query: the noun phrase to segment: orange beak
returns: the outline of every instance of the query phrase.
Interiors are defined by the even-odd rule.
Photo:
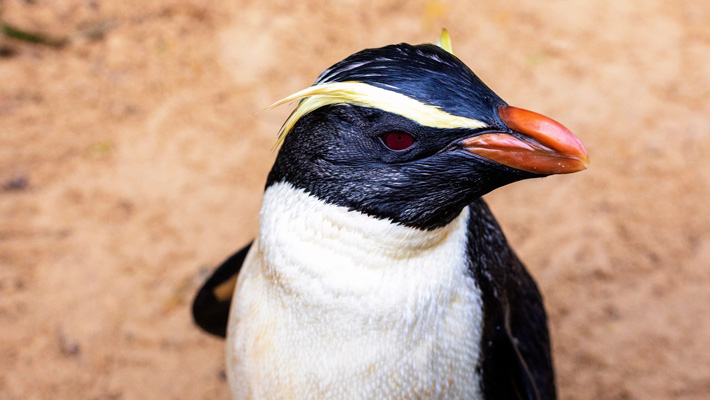
[[[521,134],[520,138],[504,132],[484,134],[465,139],[462,143],[464,148],[472,153],[504,165],[517,169],[541,175],[573,173],[586,169],[589,163],[589,158],[586,150],[577,137],[561,124],[549,118],[531,111],[505,105],[498,108],[498,112],[501,119],[510,129]]]

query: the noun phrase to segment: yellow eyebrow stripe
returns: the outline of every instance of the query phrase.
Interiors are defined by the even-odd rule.
[[[450,114],[442,110],[438,107],[426,104],[397,92],[356,81],[348,81],[346,82],[333,82],[316,85],[302,90],[272,104],[269,108],[273,108],[303,97],[303,99],[284,124],[280,131],[279,136],[274,148],[278,147],[299,119],[305,115],[321,107],[334,104],[345,103],[374,108],[397,114],[414,121],[424,126],[443,129],[460,128],[480,129],[488,126],[484,122],[477,120]]]

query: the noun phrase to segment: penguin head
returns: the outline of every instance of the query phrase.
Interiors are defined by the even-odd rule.
[[[267,188],[274,183],[286,182],[325,202],[419,229],[434,229],[450,222],[467,206],[479,197],[501,186],[523,179],[584,170],[588,162],[586,150],[576,137],[559,123],[533,112],[509,106],[448,49],[432,44],[415,45],[399,44],[357,52],[324,71],[313,86],[279,101],[275,106],[297,99],[302,100],[284,125],[279,136],[281,147],[267,181]]]

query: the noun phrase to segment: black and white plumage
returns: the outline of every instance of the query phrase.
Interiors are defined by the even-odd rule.
[[[556,395],[546,316],[538,288],[509,245],[481,196],[500,186],[523,179],[584,170],[588,159],[582,144],[563,126],[538,114],[508,106],[447,49],[437,46],[400,44],[358,52],[325,71],[312,87],[286,99],[303,98],[281,132],[282,145],[266,184],[257,238],[219,267],[198,294],[192,310],[197,324],[212,333],[228,337],[228,374],[234,399],[323,398],[356,399],[394,398],[491,399],[554,399]]]

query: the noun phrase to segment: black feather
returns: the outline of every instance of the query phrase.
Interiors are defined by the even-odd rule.
[[[219,300],[214,293],[215,288],[236,276],[239,272],[252,243],[250,243],[223,262],[212,274],[200,289],[193,302],[192,312],[195,323],[207,332],[220,337],[226,337],[226,332],[231,302],[231,298]]]
[[[470,272],[483,292],[484,322],[481,361],[479,372],[482,377],[482,387],[485,399],[498,399],[556,400],[555,379],[550,349],[550,342],[546,316],[541,295],[534,281],[508,244],[501,229],[484,201],[480,199],[469,206],[470,213],[469,226],[469,242]]]
[[[322,73],[315,83],[355,81],[361,82],[403,94],[426,104],[437,106],[450,114],[479,120],[489,123],[495,123],[498,119],[486,117],[496,115],[494,109],[505,102],[489,88],[457,57],[441,48],[431,44],[413,45],[403,43],[379,48],[362,50],[337,63]]]

